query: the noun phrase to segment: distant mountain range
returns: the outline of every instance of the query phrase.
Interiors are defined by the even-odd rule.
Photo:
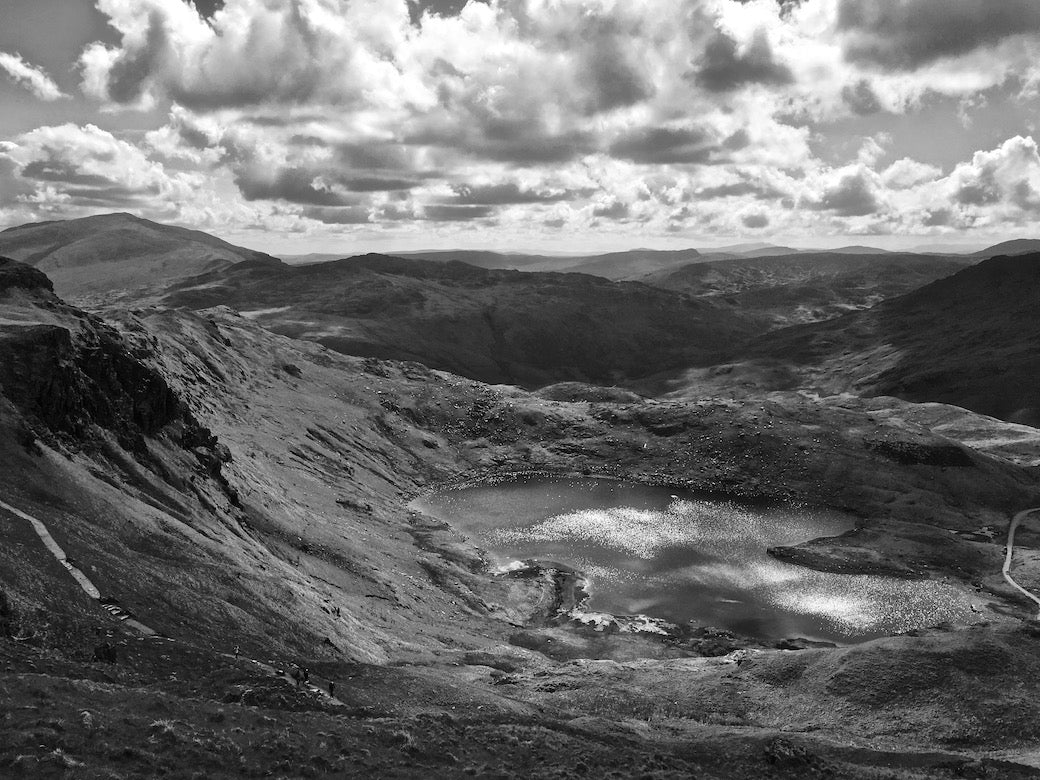
[[[812,387],[821,391],[895,395],[913,401],[944,401],[1009,420],[1040,424],[1035,377],[1040,376],[1039,241],[1019,238],[967,255],[893,253],[856,246],[822,252],[794,251],[767,244],[742,244],[716,251],[644,249],[578,257],[472,252],[424,252],[406,258],[378,255],[292,266],[268,255],[235,246],[201,232],[157,224],[123,213],[69,221],[38,223],[0,231],[0,256],[12,257],[49,274],[59,294],[95,304],[186,306],[195,310],[225,304],[280,334],[316,341],[348,354],[418,361],[483,381],[534,386],[570,379],[607,384],[638,382],[644,392],[700,393]]]
[[[675,250],[636,249],[593,255],[553,255],[472,250],[439,250],[390,252],[395,256],[423,259],[435,262],[457,261],[488,269],[506,269],[545,272],[587,273],[617,280],[639,280],[649,275],[677,271],[687,265],[733,259],[788,258],[798,255],[821,257],[843,257],[863,255],[874,257],[885,255],[905,257],[913,255],[958,257],[967,256],[978,258],[1040,250],[1040,240],[1022,239],[1003,243],[977,251],[965,246],[923,245],[911,251],[892,251],[864,245],[853,245],[828,249],[810,248],[796,248],[759,242]],[[342,259],[345,254],[311,253],[298,255],[283,255],[283,260],[291,265],[310,264]]]

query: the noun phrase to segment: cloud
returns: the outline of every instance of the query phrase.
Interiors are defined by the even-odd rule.
[[[65,209],[124,209],[128,207],[161,210],[162,206],[191,198],[196,177],[186,174],[169,174],[160,163],[152,161],[138,148],[93,125],[78,126],[71,124],[41,127],[0,144],[0,159],[12,164],[24,190],[22,202],[46,208],[60,204]]]
[[[884,184],[891,188],[903,190],[911,188],[926,182],[934,181],[941,176],[942,170],[936,166],[927,164],[908,158],[903,158],[893,163],[881,173],[881,179]]]
[[[742,224],[746,227],[752,229],[760,229],[768,226],[770,221],[767,215],[759,212],[744,215],[741,219]]]
[[[1040,188],[1040,157],[1035,139],[1016,136],[1006,141],[996,150],[975,152],[970,163],[963,163],[957,166],[947,180],[947,189],[954,202],[963,206],[976,207],[1001,206],[1004,210],[1023,211],[1037,213],[1039,204],[1037,193]]]
[[[699,188],[695,193],[697,198],[706,200],[724,198],[750,196],[759,200],[770,200],[781,197],[786,193],[769,184],[750,181],[751,180],[743,179],[738,181]]]
[[[882,110],[880,100],[867,79],[860,79],[855,84],[842,87],[841,98],[856,115],[864,116],[876,113]]]
[[[748,84],[785,85],[793,82],[793,76],[789,68],[775,60],[769,40],[763,31],[758,30],[743,51],[739,50],[736,42],[724,32],[718,31],[707,44],[701,61],[695,71],[694,77],[697,83],[712,92],[727,92]]]
[[[845,55],[850,61],[870,64],[884,70],[912,70],[940,59],[965,55],[979,48],[993,46],[1010,37],[1040,33],[1040,5],[1033,0],[916,0],[839,0],[837,28],[846,35]]]
[[[566,199],[573,194],[565,190],[544,190],[526,189],[513,182],[483,185],[458,185],[454,187],[455,193],[454,203],[465,205],[499,205],[553,203]]]
[[[348,2],[298,2],[272,3],[261,0],[233,0],[207,21],[191,6],[179,0],[98,0],[98,6],[122,37],[119,46],[90,45],[80,57],[85,89],[95,97],[123,104],[149,105],[164,95],[187,107],[200,109],[277,103],[302,104],[314,101],[347,106],[360,104],[369,94],[390,102],[404,103],[411,99],[433,101],[432,94],[415,95],[389,55],[400,45],[410,28],[405,4],[363,0]]]
[[[244,166],[235,177],[235,181],[245,200],[282,200],[294,203],[318,206],[339,206],[352,205],[351,199],[337,190],[328,182],[320,177],[315,171],[293,167],[272,171],[255,166]]]
[[[428,204],[424,208],[425,218],[431,221],[444,222],[460,222],[488,218],[494,211],[493,206],[481,205]]]
[[[837,182],[826,188],[819,199],[808,204],[811,209],[832,212],[838,216],[845,217],[865,216],[876,213],[881,208],[875,191],[865,172],[861,170],[842,175]]]
[[[353,225],[371,223],[371,217],[369,209],[361,206],[352,206],[336,208],[314,206],[304,208],[301,212],[301,216],[331,225]]]
[[[631,213],[630,205],[616,200],[610,203],[598,206],[593,209],[593,216],[613,220],[620,220],[627,219]]]
[[[39,99],[45,101],[53,101],[67,97],[50,77],[41,69],[26,62],[20,55],[0,52],[0,71],[5,72],[9,79],[33,93]]]
[[[609,153],[616,157],[638,163],[651,164],[670,164],[703,163],[708,162],[720,147],[705,129],[694,127],[652,127],[643,128],[626,133],[613,142],[609,148]]]

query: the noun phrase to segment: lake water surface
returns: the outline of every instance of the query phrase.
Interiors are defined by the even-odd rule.
[[[858,641],[951,620],[971,619],[971,592],[960,586],[938,581],[910,581],[882,576],[827,574],[777,560],[766,554],[767,547],[797,544],[818,537],[839,535],[853,528],[853,519],[838,512],[755,505],[714,499],[680,490],[594,478],[522,477],[492,484],[441,491],[414,501],[411,507],[447,522],[467,534],[504,564],[514,560],[539,559],[571,564],[590,578],[592,595],[587,609],[621,615],[643,614],[678,623],[690,621],[764,639],[799,637],[843,642]]]

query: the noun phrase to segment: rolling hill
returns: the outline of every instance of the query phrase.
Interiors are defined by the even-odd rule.
[[[826,393],[853,392],[862,395],[889,395],[916,402],[931,401],[952,404],[1004,420],[1040,426],[1040,278],[1040,253],[990,258],[902,296],[887,300],[868,310],[852,313],[832,320],[782,329],[762,336],[731,355],[724,372],[714,369],[709,382],[717,388],[733,382],[745,382],[760,389],[800,386]]]
[[[303,267],[253,262],[207,273],[177,284],[157,299],[163,305],[202,309],[226,304],[276,332],[321,343],[346,354],[415,361],[486,382],[539,386],[563,379],[610,384],[707,359],[762,331],[757,324],[707,302],[696,301],[678,293],[629,282],[613,282],[596,276],[483,269],[456,262],[441,263],[379,255],[365,256]]]
[[[755,258],[726,259],[687,265],[675,271],[663,271],[641,278],[648,284],[715,301],[747,316],[763,317],[774,328],[829,319],[856,310],[868,308],[888,298],[900,295],[955,272],[976,260],[972,258],[886,253],[848,253],[822,252]]]
[[[987,258],[1002,255],[1010,256],[1040,252],[1040,239],[1015,239],[996,244],[974,253],[975,256]]]
[[[38,268],[49,276],[60,295],[72,298],[101,295],[108,296],[123,290],[161,286],[171,281],[224,267],[247,260],[277,264],[276,259],[263,253],[235,246],[204,232],[160,224],[124,213],[117,213],[63,221],[32,223],[0,231],[0,254]]]

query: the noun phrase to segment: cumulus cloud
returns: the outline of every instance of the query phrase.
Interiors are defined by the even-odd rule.
[[[1035,139],[1017,136],[1004,142],[998,149],[976,152],[971,161],[957,166],[948,179],[948,187],[954,201],[960,205],[976,207],[1000,206],[1005,213],[1007,209],[1030,212],[1040,216],[1040,157]]]
[[[454,187],[456,203],[464,205],[500,205],[554,203],[568,198],[572,193],[565,190],[545,190],[525,189],[513,182],[506,182],[496,184],[474,185],[465,184]]]
[[[955,106],[1040,82],[1040,16],[1032,0],[912,0],[641,0],[216,0],[96,0],[115,32],[111,42],[88,45],[79,58],[83,90],[103,111],[168,110],[169,120],[144,132],[107,135],[91,124],[9,138],[0,151],[5,203],[76,209],[170,201],[205,224],[273,225],[286,230],[458,232],[500,228],[504,235],[567,226],[568,234],[726,232],[944,231],[1030,218],[1040,191],[1027,138],[960,160],[936,150],[942,162],[914,160],[899,143],[928,127],[913,125],[938,94]],[[874,135],[856,149],[847,136],[862,116]],[[888,141],[879,131],[907,121]]]
[[[26,62],[20,55],[0,51],[0,71],[4,72],[9,79],[33,93],[39,99],[45,101],[53,101],[67,97],[45,71]]]
[[[41,127],[16,137],[11,141],[0,142],[0,158],[18,178],[22,191],[20,202],[45,209],[58,205],[73,212],[85,210],[161,210],[190,199],[200,177],[191,173],[171,174],[159,163],[149,159],[140,149],[93,125],[66,125]]]

